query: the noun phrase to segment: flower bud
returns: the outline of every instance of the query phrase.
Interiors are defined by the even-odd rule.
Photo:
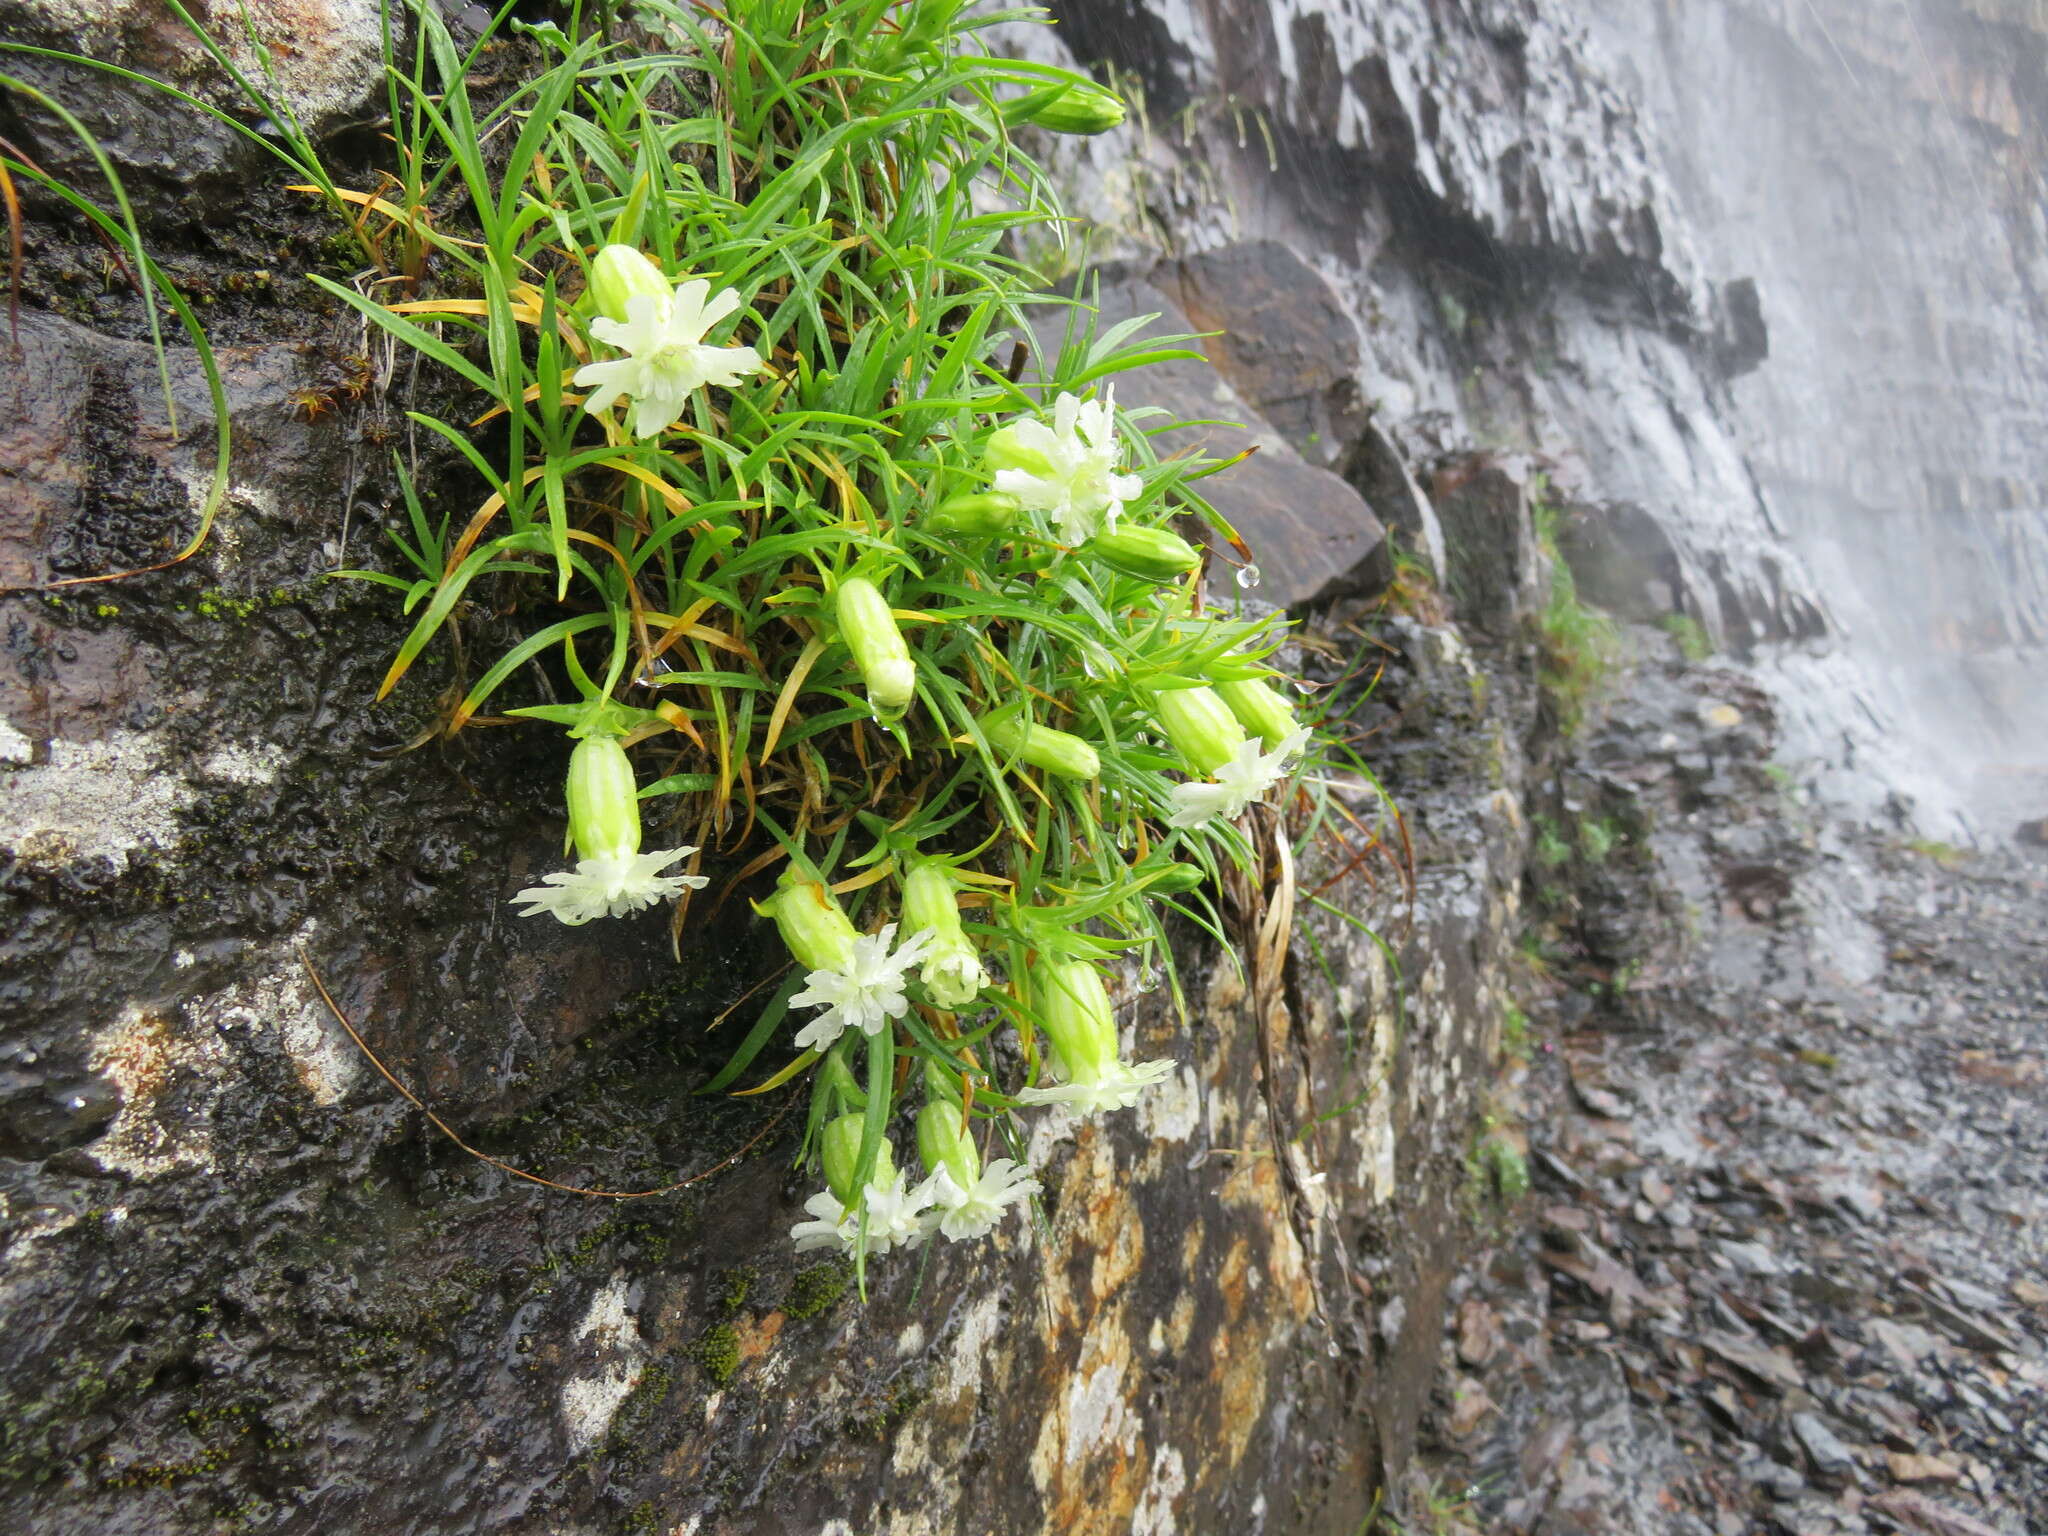
[[[884,718],[903,715],[914,698],[916,669],[890,608],[877,587],[864,577],[848,577],[841,581],[834,600],[841,638],[847,643],[865,685],[871,706]]]
[[[1155,700],[1155,715],[1174,747],[1199,775],[1212,775],[1226,763],[1234,761],[1247,741],[1246,731],[1213,688],[1204,686],[1159,691]]]
[[[978,996],[988,980],[977,950],[962,927],[957,898],[957,885],[942,862],[922,859],[913,866],[902,882],[901,922],[908,933],[930,931],[935,936],[921,963],[920,974],[933,1004],[954,1011],[965,1007]]]
[[[1118,1058],[1118,1043],[1111,1005],[1097,965],[1087,960],[1045,960],[1030,973],[1041,1025],[1058,1055],[1061,1074],[1070,1082],[1095,1079]]]
[[[605,317],[620,323],[629,321],[628,300],[635,296],[648,296],[667,303],[673,296],[673,286],[655,263],[634,247],[611,243],[603,247],[592,261],[587,291],[597,311]]]
[[[916,1118],[916,1135],[920,1158],[928,1171],[935,1173],[942,1169],[948,1173],[959,1191],[972,1191],[980,1177],[980,1159],[967,1130],[960,1107],[950,1101],[937,1099],[926,1102]]]
[[[1218,682],[1213,685],[1216,693],[1247,732],[1257,736],[1268,750],[1274,749],[1297,730],[1297,724],[1292,705],[1264,680]]]
[[[567,775],[566,794],[570,828],[580,859],[623,858],[637,853],[642,839],[637,784],[628,756],[616,736],[592,735],[579,740],[572,752]]]
[[[959,494],[944,501],[920,521],[929,531],[984,537],[1003,533],[1011,526],[1021,506],[1016,497],[997,492]]]
[[[1085,551],[1103,564],[1121,573],[1156,583],[1167,583],[1196,568],[1200,563],[1200,554],[1185,540],[1164,528],[1126,527],[1111,533],[1099,534],[1084,546]]]
[[[1060,470],[1044,452],[1027,446],[1016,423],[1001,428],[991,434],[984,448],[984,461],[992,471],[1019,470],[1038,479],[1053,480],[1061,478]]]
[[[1138,867],[1133,873],[1146,878],[1146,890],[1165,895],[1186,894],[1199,888],[1207,878],[1200,866],[1181,862],[1169,861],[1162,864]]]
[[[1017,712],[985,717],[981,723],[983,733],[998,756],[1017,758],[1027,764],[1068,779],[1084,782],[1099,778],[1101,764],[1096,749],[1078,736],[1029,721]]]
[[[844,972],[851,968],[858,933],[825,885],[793,871],[786,872],[769,898],[754,905],[757,912],[774,920],[789,952],[806,971],[825,970]]]
[[[822,1135],[822,1159],[827,1185],[842,1205],[850,1209],[858,1205],[862,1187],[856,1182],[866,1117],[858,1112],[838,1116],[827,1124]],[[893,1179],[895,1172],[891,1148],[885,1137],[879,1146],[875,1164],[868,1181],[869,1185],[886,1185]]]
[[[1125,104],[1116,94],[1092,82],[1078,82],[1067,86],[1041,89],[1003,105],[1002,114],[1006,124],[1013,127],[1026,121],[1055,132],[1083,135],[1101,133],[1122,124],[1126,114]]]

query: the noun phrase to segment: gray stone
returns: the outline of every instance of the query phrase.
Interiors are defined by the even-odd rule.
[[[1493,636],[1508,637],[1538,608],[1544,568],[1532,524],[1528,468],[1520,462],[1479,455],[1438,469],[1433,501],[1443,528],[1447,565],[1446,585],[1461,620]]]
[[[1383,527],[1371,508],[1342,477],[1308,463],[1255,412],[1219,370],[1203,359],[1161,363],[1119,376],[1116,397],[1123,407],[1157,407],[1189,420],[1213,423],[1157,434],[1152,441],[1159,454],[1197,452],[1224,457],[1250,451],[1250,457],[1191,486],[1229,522],[1248,549],[1259,576],[1254,595],[1279,607],[1294,608],[1380,590],[1392,575]],[[1194,326],[1173,299],[1144,275],[1110,273],[1099,291],[1102,329],[1135,316],[1158,315],[1150,334],[1188,334]],[[1042,342],[1056,345],[1057,319],[1040,321]]]
[[[1327,467],[1340,458],[1366,421],[1355,382],[1361,361],[1355,323],[1326,281],[1284,243],[1256,239],[1189,256],[1154,273],[1161,285],[1176,277],[1179,299],[1195,330],[1207,333],[1201,347],[1240,396],[1311,462]]]
[[[1665,527],[1641,507],[1626,502],[1595,504],[1569,503],[1560,508],[1557,532],[1558,547],[1570,567],[1580,598],[1621,619],[1654,624],[1678,612],[1686,583],[1677,552]]]
[[[1789,1419],[1790,1428],[1817,1477],[1833,1482],[1845,1481],[1854,1474],[1855,1463],[1847,1448],[1817,1415],[1809,1412],[1794,1412]]]
[[[260,132],[277,133],[286,112],[315,139],[363,115],[382,84],[381,0],[268,0],[244,7],[193,0],[187,6],[242,75],[270,95],[275,112],[250,99],[188,29],[158,0],[0,0],[0,37],[109,64],[161,79]],[[5,70],[46,92],[75,113],[115,164],[144,218],[188,207],[187,196],[197,192],[205,205],[233,195],[246,174],[275,175],[277,163],[228,126],[163,92],[85,66],[8,52]],[[90,154],[54,115],[16,92],[7,101],[21,119],[23,146],[56,178],[97,197],[104,191]]]

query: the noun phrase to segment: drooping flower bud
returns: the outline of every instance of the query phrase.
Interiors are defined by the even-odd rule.
[[[943,862],[922,859],[912,867],[902,882],[901,922],[908,931],[933,933],[933,941],[922,957],[920,974],[933,1004],[954,1011],[965,1007],[978,996],[988,979],[976,948],[963,929],[958,905],[957,886]]]
[[[785,873],[768,899],[754,905],[757,912],[774,920],[790,954],[805,971],[848,971],[853,964],[857,931],[826,886],[791,869]]]
[[[1111,533],[1098,534],[1084,546],[1084,552],[1110,568],[1125,574],[1156,583],[1170,582],[1200,565],[1200,554],[1185,540],[1164,528],[1126,527]]]
[[[623,324],[629,320],[628,300],[637,295],[650,296],[665,306],[672,300],[674,286],[655,263],[636,248],[621,244],[611,244],[603,247],[592,261],[587,291],[597,312],[607,319]]]
[[[1201,686],[1158,691],[1155,700],[1155,715],[1174,747],[1198,774],[1209,775],[1236,759],[1248,740],[1244,728],[1213,687]]]
[[[1025,763],[1064,778],[1085,782],[1098,778],[1102,767],[1097,749],[1078,736],[1027,720],[1021,713],[1011,712],[985,717],[980,726],[992,749],[1002,757],[1016,757]]]
[[[627,754],[617,737],[596,734],[579,739],[571,754],[566,783],[566,797],[571,833],[580,859],[629,857],[639,850],[642,835],[636,780]]]
[[[927,1101],[919,1113],[915,1124],[920,1159],[929,1173],[946,1172],[960,1191],[973,1191],[980,1177],[980,1158],[967,1132],[962,1112],[956,1104],[943,1099]]]
[[[1267,749],[1274,749],[1298,729],[1292,705],[1264,680],[1217,682],[1215,691],[1247,732],[1258,737]]]
[[[989,537],[1003,533],[1011,527],[1022,506],[1016,497],[996,491],[956,495],[941,503],[922,519],[922,525],[930,531],[978,537]]]
[[[1102,133],[1123,123],[1127,111],[1118,95],[1092,82],[1078,82],[1067,86],[1044,88],[1005,104],[1002,110],[1004,121],[1011,127],[1026,121],[1055,132],[1084,135]]]
[[[852,1207],[857,1204],[856,1196],[861,1187],[856,1181],[866,1118],[861,1113],[848,1113],[828,1122],[821,1136],[821,1156],[828,1187],[844,1206]],[[893,1179],[895,1171],[890,1145],[885,1138],[879,1146],[875,1165],[869,1180],[870,1185],[886,1185]]]
[[[841,636],[851,651],[875,712],[887,719],[902,715],[908,708],[915,695],[915,667],[894,616],[878,588],[864,577],[847,577],[840,582],[835,598],[835,609]]]

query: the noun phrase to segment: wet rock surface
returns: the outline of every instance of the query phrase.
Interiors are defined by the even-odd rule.
[[[1193,1028],[1133,976],[1120,992],[1138,1050],[1181,1060],[1181,1077],[1120,1123],[1037,1122],[1046,1225],[919,1265],[877,1266],[861,1305],[842,1266],[797,1260],[785,1236],[809,1190],[787,1172],[797,1123],[780,1101],[697,1099],[732,1035],[713,1026],[773,969],[739,898],[694,913],[677,965],[658,918],[572,930],[509,919],[504,900],[555,858],[561,755],[509,729],[428,740],[451,659],[428,658],[387,706],[371,705],[401,623],[376,590],[330,579],[337,565],[382,562],[381,530],[403,513],[382,473],[405,394],[331,310],[233,302],[222,360],[237,442],[218,522],[193,560],[102,585],[55,584],[166,560],[195,531],[210,472],[209,404],[194,357],[172,348],[173,432],[131,304],[115,292],[74,311],[49,265],[32,270],[7,423],[6,594],[0,596],[0,961],[0,1522],[32,1532],[1100,1531],[1355,1526],[1408,1448],[1432,1379],[1443,1286],[1466,1245],[1464,1154],[1520,903],[1526,691],[1487,688],[1453,630],[1419,622],[1393,632],[1372,709],[1390,713],[1384,769],[1417,849],[1411,894],[1405,844],[1366,845],[1380,791],[1361,780],[1338,786],[1356,830],[1303,851],[1292,914],[1271,864],[1225,899],[1249,951],[1269,916],[1283,943],[1246,974],[1191,938],[1181,956]],[[1357,605],[1328,617],[1303,664],[1333,686],[1357,689]],[[1370,512],[1344,480],[1293,456],[1291,471],[1341,511],[1332,539],[1371,534]],[[624,1202],[521,1182],[505,1164],[583,1189],[672,1192]],[[187,270],[225,279],[236,259],[180,249]],[[397,1082],[435,1112],[489,1163],[434,1130]],[[422,483],[457,498],[463,482],[429,457]],[[1316,505],[1289,497],[1284,510],[1313,532]],[[458,617],[465,631],[495,622],[483,601]]]
[[[1793,775],[1772,761],[1769,706],[1733,671],[1671,661],[1638,675],[1538,813],[1533,898],[1549,913],[1544,958],[1529,982],[1525,1058],[1504,1099],[1526,1128],[1534,1183],[1528,1214],[1457,1286],[1429,1457],[1439,1487],[1470,1488],[1471,1529],[1505,1532],[2031,1532],[2048,1523],[2048,1296],[2040,1234],[2048,1193],[2048,1122],[2040,1113],[2048,1016],[2040,959],[2048,942],[2048,866],[2037,851],[1962,852],[1839,824],[1801,798]]]
[[[678,969],[653,919],[539,932],[506,919],[503,898],[551,859],[560,762],[512,731],[391,755],[432,720],[447,673],[423,667],[391,707],[367,703],[398,633],[389,607],[323,573],[380,559],[397,397],[387,360],[305,301],[296,273],[355,259],[223,139],[115,133],[147,220],[227,348],[239,436],[230,494],[208,550],[186,567],[111,585],[0,597],[0,1521],[33,1532],[1355,1532],[1382,1491],[1413,1529],[1462,1506],[1486,1530],[1938,1533],[2041,1529],[2044,1432],[2039,853],[2016,847],[1949,868],[1945,851],[1832,819],[1802,797],[1805,767],[1773,746],[1824,743],[1842,782],[1888,783],[1846,677],[1804,644],[1823,633],[1826,588],[1777,537],[1803,459],[1762,484],[1739,388],[1826,350],[1788,321],[1786,274],[1730,246],[1699,257],[1700,163],[1671,160],[1673,108],[1636,52],[1651,29],[1660,55],[1737,56],[1650,6],[1597,8],[1599,29],[1552,0],[1389,0],[1372,8],[1068,6],[1071,56],[1124,62],[1154,91],[1154,130],[1135,124],[1066,150],[1078,204],[1126,260],[1105,288],[1110,318],[1178,309],[1216,365],[1174,364],[1158,386],[1178,410],[1245,424],[1216,439],[1259,452],[1205,483],[1263,566],[1256,597],[1317,612],[1302,665],[1326,680],[1380,677],[1353,717],[1364,757],[1399,800],[1416,888],[1405,891],[1390,847],[1304,853],[1285,963],[1242,976],[1191,942],[1182,955],[1196,1019],[1185,1031],[1133,977],[1120,995],[1137,1046],[1182,1061],[1181,1077],[1142,1113],[1110,1126],[1043,1125],[1048,1225],[974,1253],[877,1270],[864,1308],[834,1265],[798,1264],[779,1108],[693,1097],[724,1055],[712,1022],[762,978],[738,902],[701,917]],[[140,339],[139,310],[73,227],[30,244],[20,356],[0,382],[0,583],[35,584],[164,559],[195,526],[208,410],[189,356],[173,354],[184,436],[173,442]],[[1583,591],[1623,614],[1757,662],[1685,666],[1657,652],[1553,778],[1527,623],[1546,601],[1534,507],[1554,506]],[[452,1147],[369,1066],[319,998],[315,973],[396,1074],[481,1150],[568,1183],[676,1192],[622,1204],[539,1189]],[[1939,35],[1843,31],[1859,69],[1906,58],[1904,97],[1929,118],[1940,99]],[[319,53],[310,106],[345,163],[361,133],[347,104],[358,59]],[[1972,51],[1971,116],[2011,148],[2033,131]],[[1827,41],[1758,5],[1685,9],[1690,26]],[[2036,547],[1990,481],[1956,487],[1971,514]],[[1362,601],[1395,576],[1383,523],[1449,594],[1402,574],[1387,612]],[[1510,966],[1527,906],[1547,931],[1547,979]],[[80,7],[0,0],[0,20],[42,27]],[[1254,932],[1276,895],[1270,879],[1229,893]],[[2028,612],[1939,641],[2029,634]],[[1780,445],[1834,440],[1787,410]],[[2022,43],[2037,29],[1999,16],[1984,36]],[[1377,802],[1345,779],[1337,793],[1362,818]],[[1474,1229],[1494,1234],[1486,1259],[1465,1264]]]

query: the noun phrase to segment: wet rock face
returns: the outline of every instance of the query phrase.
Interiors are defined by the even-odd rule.
[[[1581,57],[1584,28],[1565,8],[1539,0],[1410,0],[1366,6],[1203,0],[1186,7],[1117,2],[1055,6],[1063,34],[1078,57],[1112,61],[1140,77],[1170,115],[1207,98],[1259,106],[1276,131],[1304,145],[1324,146],[1433,206],[1417,210],[1467,247],[1490,240],[1534,252],[1556,249],[1590,261],[1628,263],[1657,275],[1678,303],[1698,288],[1688,253],[1667,243],[1668,200],[1631,101]]]
[[[1486,1066],[1479,1035],[1513,931],[1521,833],[1499,736],[1475,711],[1469,664],[1450,637],[1415,635],[1413,705],[1445,725],[1406,811],[1429,848],[1411,910],[1389,863],[1321,852],[1301,880],[1400,942],[1401,983],[1371,939],[1321,914],[1307,920],[1318,948],[1248,977],[1196,945],[1182,954],[1195,1027],[1174,1023],[1162,995],[1126,992],[1138,1053],[1181,1059],[1182,1074],[1135,1114],[1105,1123],[1037,1122],[1049,1226],[917,1264],[877,1264],[862,1308],[838,1266],[796,1261],[783,1235],[803,1194],[785,1175],[794,1118],[690,1098],[721,1050],[704,1024],[766,973],[735,907],[688,933],[677,970],[657,921],[569,930],[507,919],[503,898],[548,863],[560,761],[509,732],[384,759],[431,714],[431,676],[393,711],[367,705],[398,631],[362,589],[318,579],[343,531],[328,490],[357,473],[349,420],[299,422],[286,399],[302,360],[292,348],[229,358],[242,442],[231,499],[203,555],[160,575],[7,599],[4,1003],[6,1232],[0,1295],[9,1330],[0,1508],[11,1528],[44,1532],[267,1530],[511,1531],[911,1529],[986,1533],[1246,1528],[1281,1518],[1356,1524],[1383,1466],[1399,1460],[1433,1369],[1431,1320],[1461,1233],[1462,1149]],[[154,413],[138,349],[31,316],[24,350],[41,410],[16,427],[28,522],[9,531],[11,568],[46,578],[93,558],[158,559],[190,529],[204,437],[173,445]],[[713,1175],[647,1202],[593,1201],[516,1182],[429,1132],[327,1012],[316,975],[390,1068],[478,1147],[567,1182],[628,1190]],[[1268,892],[1249,886],[1230,899],[1254,931]],[[128,412],[124,434],[94,423],[109,399]],[[121,502],[98,465],[119,448]]]
[[[0,1523],[42,1533],[798,1531],[1067,1532],[1354,1528],[1407,1450],[1432,1377],[1443,1288],[1467,1236],[1471,1141],[1519,902],[1523,711],[1445,627],[1399,626],[1371,704],[1417,860],[1412,901],[1394,848],[1326,838],[1301,856],[1291,912],[1273,860],[1222,901],[1235,928],[1288,938],[1246,972],[1188,936],[1180,954],[1190,1022],[1128,977],[1119,999],[1139,1055],[1173,1057],[1182,1071],[1139,1111],[1101,1123],[1035,1121],[1046,1225],[919,1263],[877,1263],[861,1306],[842,1267],[792,1255],[785,1235],[808,1192],[786,1173],[801,1115],[786,1100],[698,1100],[737,1027],[711,1027],[774,967],[740,898],[694,911],[676,962],[659,918],[570,929],[509,917],[505,900],[559,857],[560,743],[485,727],[421,745],[453,674],[446,656],[425,660],[387,706],[370,703],[403,626],[380,590],[330,578],[337,567],[388,562],[380,530],[398,514],[383,474],[399,399],[354,365],[350,330],[316,305],[220,305],[235,458],[208,544],[189,562],[99,585],[62,582],[164,562],[194,532],[212,468],[208,397],[194,357],[171,349],[175,434],[132,312],[113,294],[96,329],[53,315],[37,269],[0,427],[0,636],[0,1317]],[[1336,686],[1386,566],[1381,525],[1334,464],[1357,457],[1356,334],[1325,278],[1277,246],[1143,268],[1112,303],[1255,314],[1259,330],[1153,386],[1183,416],[1239,415],[1261,451],[1212,485],[1267,567],[1256,595],[1322,613],[1329,638],[1303,665]],[[453,1144],[379,1071],[378,1062],[478,1152],[572,1186],[663,1195],[620,1201],[540,1188]],[[238,259],[172,239],[167,257],[226,295]],[[1428,509],[1406,457],[1383,441],[1378,463]],[[429,494],[462,505],[461,478],[428,458]],[[1377,792],[1343,781],[1334,792],[1370,827]],[[166,187],[201,185],[197,167],[165,163]],[[463,627],[495,622],[483,593]]]
[[[189,0],[186,9],[213,34],[238,71],[268,94],[279,111],[268,112],[235,86],[172,11],[153,0],[0,0],[0,38],[155,76],[264,134],[281,135],[284,113],[317,139],[369,114],[369,102],[382,86],[382,24],[379,0],[272,0],[246,7]],[[262,150],[227,126],[150,87],[56,59],[9,53],[7,70],[73,112],[113,161],[146,218],[199,214],[233,194],[235,179],[270,165]],[[55,177],[78,188],[97,188],[101,179],[91,155],[53,111],[21,94],[9,93],[0,107],[0,127]]]
[[[1485,1531],[1785,1529],[1828,1533],[2037,1531],[2048,1511],[2048,1289],[2038,1284],[2040,1207],[2048,1199],[2037,1100],[2048,999],[2038,976],[2048,870],[2039,849],[1962,850],[1900,840],[1834,817],[1773,754],[1781,738],[1767,698],[1725,664],[1681,661],[1669,650],[1626,681],[1533,810],[1538,849],[1531,885],[1551,981],[1530,993],[1526,1058],[1499,1091],[1529,1125],[1534,1217],[1457,1280],[1443,1351],[1452,1371],[1430,1406],[1419,1477],[1474,1490],[1469,1521]]]

